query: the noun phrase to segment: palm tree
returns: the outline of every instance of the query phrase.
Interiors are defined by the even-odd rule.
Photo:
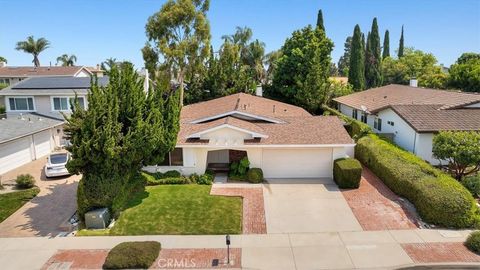
[[[119,64],[119,63],[116,58],[111,58],[113,57],[106,59],[105,61],[101,63],[101,69],[106,71],[110,70],[113,66],[118,66]]]
[[[77,57],[74,55],[73,54],[69,56],[68,54],[64,54],[61,56],[57,57],[57,65],[60,61],[62,64],[62,66],[74,66],[75,62],[77,61]]]
[[[40,62],[38,58],[39,54],[50,46],[50,42],[44,38],[40,38],[36,41],[33,36],[29,36],[26,41],[21,41],[17,42],[16,47],[15,49],[21,51],[32,54],[34,58],[32,62],[33,62],[35,67],[39,67],[40,66]]]

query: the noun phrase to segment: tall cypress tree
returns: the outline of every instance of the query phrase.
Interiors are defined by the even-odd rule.
[[[404,28],[402,24],[402,26],[401,35],[399,43],[398,56],[399,58],[403,57],[404,53]]]
[[[367,43],[365,57],[365,71],[366,87],[369,88],[380,86],[382,83],[382,75],[380,71],[381,57],[381,53],[380,40],[378,28],[377,19],[373,18],[372,27],[367,38]]]
[[[383,49],[382,58],[385,59],[385,58],[390,56],[389,39],[389,32],[387,29],[385,32],[384,38]]]
[[[365,52],[364,48],[362,34],[359,25],[357,24],[354,29],[352,40],[350,60],[349,68],[348,81],[353,87],[354,91],[360,91],[365,89],[365,67],[364,52]]]
[[[324,32],[325,30],[323,19],[323,16],[322,11],[320,8],[317,15],[317,21],[316,26],[323,30]]]

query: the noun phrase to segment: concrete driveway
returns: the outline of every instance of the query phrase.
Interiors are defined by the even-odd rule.
[[[336,184],[330,179],[270,179],[264,186],[265,213],[268,233],[292,233],[325,232],[362,231],[361,227]]]
[[[13,184],[17,175],[29,173],[36,179],[36,185],[40,188],[40,192],[37,196],[14,213],[0,224],[0,237],[18,237],[41,236],[55,236],[59,233],[66,230],[65,226],[70,217],[76,212],[76,193],[78,182],[81,176],[75,176],[46,179],[43,169],[46,162],[46,157],[44,157],[20,167],[7,173],[2,176],[2,184],[6,185]]]

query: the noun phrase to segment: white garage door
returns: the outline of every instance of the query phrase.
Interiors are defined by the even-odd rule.
[[[23,138],[4,144],[0,144],[0,174],[2,174],[16,168],[29,162],[32,160],[31,152],[30,148],[31,136]]]
[[[333,162],[332,161],[332,149],[326,148],[319,149],[263,149],[263,160],[262,165],[265,178],[305,178],[328,177],[332,177]]]
[[[44,156],[48,155],[51,151],[52,150],[51,139],[51,132],[52,131],[49,130],[34,134],[35,151],[36,157],[37,159]]]

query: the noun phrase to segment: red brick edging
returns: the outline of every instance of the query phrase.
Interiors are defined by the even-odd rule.
[[[375,175],[367,168],[363,166],[362,177],[359,189],[342,190],[343,195],[355,216],[364,230],[370,231],[377,230],[414,229],[418,227],[412,214],[405,208],[398,204],[400,198],[394,193]]]
[[[463,243],[455,242],[451,243],[422,243],[402,244],[403,248],[415,263],[436,263],[459,262],[469,263],[470,262],[480,262],[480,256],[472,252],[465,247]]]
[[[238,196],[243,198],[243,234],[267,234],[266,223],[263,193],[263,188],[255,188],[217,187],[212,187],[210,194],[212,195],[229,196]]]

